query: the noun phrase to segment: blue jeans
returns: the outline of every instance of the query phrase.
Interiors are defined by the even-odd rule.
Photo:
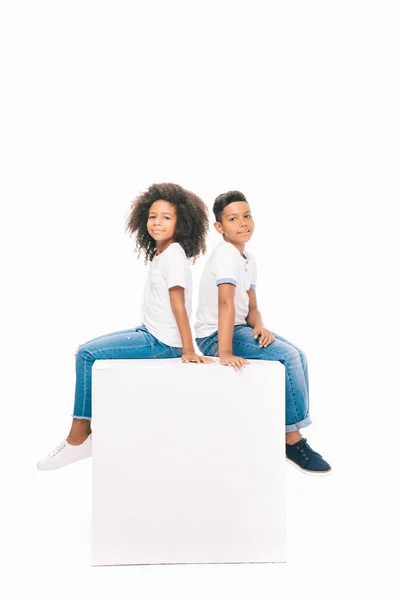
[[[286,382],[285,389],[286,415],[286,432],[296,431],[311,424],[311,420],[309,416],[309,386],[307,360],[304,352],[274,332],[275,341],[266,347],[260,348],[258,339],[253,338],[253,328],[247,325],[236,325],[233,331],[232,349],[233,355],[248,359],[257,359],[281,362],[285,367]],[[196,339],[196,343],[204,355],[211,356],[219,356],[218,339],[218,331],[207,337]]]
[[[141,326],[135,328],[107,334],[96,338],[80,346],[76,354],[76,384],[73,417],[81,419],[91,419],[92,413],[92,367],[95,360],[100,359],[137,359],[160,358],[176,358],[182,356],[182,347],[171,347],[159,341],[145,328]]]

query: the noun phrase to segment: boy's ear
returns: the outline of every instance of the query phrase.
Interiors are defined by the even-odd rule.
[[[224,232],[222,226],[222,224],[218,222],[216,222],[215,221],[214,226],[216,230],[219,234],[223,234]]]

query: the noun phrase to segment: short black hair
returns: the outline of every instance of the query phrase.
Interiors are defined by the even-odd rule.
[[[164,200],[174,205],[176,209],[177,221],[175,239],[183,248],[187,257],[194,262],[198,256],[206,251],[206,237],[209,226],[208,210],[204,202],[195,194],[174,183],[162,183],[151,185],[148,190],[141,194],[132,202],[130,211],[126,220],[126,229],[131,235],[136,234],[136,250],[139,256],[142,250],[145,255],[145,262],[153,259],[156,253],[156,242],[149,234],[147,230],[148,213],[151,206],[156,200]]]
[[[219,222],[221,217],[222,212],[227,205],[231,203],[240,201],[247,202],[247,200],[243,193],[239,191],[228,191],[228,192],[221,194],[215,199],[213,207],[213,211],[215,216],[215,220]]]

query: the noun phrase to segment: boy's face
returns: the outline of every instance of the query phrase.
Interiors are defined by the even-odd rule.
[[[218,232],[224,235],[226,241],[236,244],[244,244],[251,239],[254,229],[254,223],[249,204],[244,201],[237,201],[229,204],[224,208],[221,214],[221,222],[216,222],[215,227]]]
[[[150,206],[147,223],[147,230],[150,236],[157,242],[164,243],[173,240],[175,235],[177,220],[176,209],[174,205],[164,200],[157,200]]]

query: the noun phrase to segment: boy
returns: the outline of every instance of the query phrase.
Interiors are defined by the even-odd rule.
[[[319,474],[331,471],[330,465],[307,444],[307,440],[301,436],[299,429],[311,424],[308,399],[309,393],[307,362],[305,354],[298,348],[283,338],[265,329],[257,306],[256,291],[256,266],[254,257],[244,249],[254,230],[254,223],[249,204],[242,192],[233,191],[218,195],[214,203],[215,228],[222,236],[222,240],[212,253],[204,269],[200,283],[199,300],[195,328],[197,345],[205,356],[219,356],[221,364],[240,369],[249,364],[247,359],[277,360],[285,365],[286,381],[286,458],[303,471]]]

